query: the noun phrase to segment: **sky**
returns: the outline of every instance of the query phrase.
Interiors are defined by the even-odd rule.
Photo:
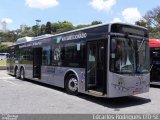
[[[32,26],[37,24],[35,20],[41,20],[40,25],[42,24],[46,24],[46,22],[69,21],[75,25],[75,26],[81,24],[89,24],[93,21],[102,21],[103,23],[118,22],[123,22],[133,24],[138,20],[142,18],[148,11],[153,9],[160,5],[160,0],[1,0],[0,7],[0,23],[1,23],[5,21],[7,24],[7,29],[11,30],[15,30],[20,28],[20,25],[24,24],[28,26]],[[0,29],[2,29],[2,25],[0,24]]]

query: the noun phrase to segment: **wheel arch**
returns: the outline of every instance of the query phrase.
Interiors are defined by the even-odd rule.
[[[70,69],[66,71],[64,78],[64,89],[65,87],[66,81],[68,76],[72,74],[72,75],[76,75],[74,76],[76,77],[78,82],[79,82],[79,78],[77,72],[75,70],[71,69]]]
[[[24,65],[21,65],[20,67],[20,71],[22,69],[24,69],[25,72],[25,68]]]

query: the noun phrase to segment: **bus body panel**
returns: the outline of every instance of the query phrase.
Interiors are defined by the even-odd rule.
[[[85,90],[84,87],[82,89],[82,86],[85,86],[80,84],[82,84],[81,82],[84,81],[84,76],[83,78],[85,70],[84,68],[74,68],[62,67],[46,66],[42,66],[41,69],[41,80],[39,80],[45,83],[53,85],[64,88],[64,82],[65,78],[63,77],[68,73],[66,72],[71,72],[71,71],[75,73],[79,83],[79,92],[83,92]],[[84,84],[86,83],[82,83]]]
[[[78,78],[79,89],[77,90],[82,93],[83,93],[87,92],[85,90],[85,68],[74,68],[64,67],[48,66],[42,66],[41,69],[41,79],[34,79],[33,76],[33,65],[21,64],[16,64],[16,65],[18,69],[18,74],[20,74],[20,69],[23,67],[25,71],[25,78],[28,79],[34,80],[40,82],[56,86],[63,88],[64,88],[64,82],[65,78],[64,77],[67,73],[68,72],[73,72],[75,73],[77,78]],[[14,75],[14,72],[10,72],[8,73]]]
[[[130,75],[121,75],[114,73],[110,73],[109,75],[108,86],[109,90],[108,95],[108,97],[117,97],[124,96],[135,95],[140,93],[144,93],[149,91],[150,83],[150,73],[146,74],[140,75],[142,74],[131,76],[133,75],[128,76]]]
[[[24,66],[25,73],[25,77],[28,78],[33,78],[33,65],[31,64],[32,65],[26,64],[21,65]]]

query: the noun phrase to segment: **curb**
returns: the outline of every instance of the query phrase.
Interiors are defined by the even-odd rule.
[[[6,70],[6,66],[0,66],[0,70]]]

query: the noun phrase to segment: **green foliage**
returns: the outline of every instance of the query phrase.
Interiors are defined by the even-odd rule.
[[[149,29],[150,33],[149,31],[150,38],[155,38],[159,39],[160,37],[160,28],[158,27],[154,28],[151,28]]]
[[[24,31],[21,32],[21,30],[18,36],[18,39],[20,37],[31,36],[35,36],[37,34],[34,32],[38,32],[31,29],[33,28],[34,30],[35,28],[27,26],[26,26],[24,30]]]
[[[52,26],[52,33],[54,34],[64,32],[71,30],[75,29],[74,28],[73,24],[70,22],[66,21],[60,22],[58,21],[57,23],[53,23]]]
[[[0,60],[0,66],[6,66],[6,60]]]
[[[146,21],[142,20],[139,20],[138,22],[137,20],[135,24],[140,26],[147,27],[148,26]]]
[[[45,32],[46,26],[43,24],[42,23],[40,30],[41,28],[40,33],[41,35],[45,34]]]
[[[38,36],[39,34],[39,26],[37,25],[36,25],[32,26],[33,37],[34,36]]]
[[[78,25],[74,28],[77,29],[78,29],[90,26],[90,25],[81,24],[79,25]]]
[[[0,53],[6,53],[8,48],[8,46],[3,44],[0,42]]]
[[[158,7],[151,9],[153,10],[150,10],[146,13],[144,17],[145,19],[148,23],[148,24],[152,26],[157,27],[157,26],[160,27],[160,6],[156,6]]]
[[[51,34],[52,31],[51,26],[51,22],[47,22],[45,29],[45,34]]]
[[[16,37],[17,36],[13,33],[12,32],[4,33],[1,32],[0,35],[0,41],[4,42],[3,41],[5,42],[8,41],[14,41]]]
[[[148,28],[149,32],[150,39],[151,38],[160,38],[160,6],[159,6],[155,8],[154,8],[146,13],[145,16],[142,17],[145,19],[137,21],[136,24],[144,27]]]
[[[100,21],[94,21],[90,24],[93,25],[102,24],[102,22]]]

